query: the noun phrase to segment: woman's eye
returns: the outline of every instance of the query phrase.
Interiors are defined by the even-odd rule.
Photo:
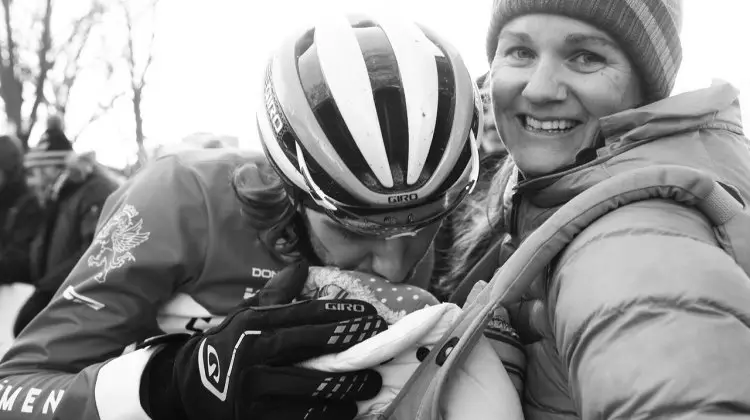
[[[589,52],[584,52],[579,53],[573,57],[572,62],[580,68],[584,70],[597,70],[605,64],[606,60],[601,56],[597,54]]]
[[[505,56],[519,61],[524,61],[529,60],[534,58],[534,53],[530,49],[523,47],[514,47],[509,49],[505,51]]]

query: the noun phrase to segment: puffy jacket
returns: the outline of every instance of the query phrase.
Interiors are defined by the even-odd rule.
[[[106,199],[119,186],[119,182],[95,162],[91,156],[72,154],[65,170],[60,177],[45,208],[46,215],[31,246],[30,257],[30,279],[36,290],[19,312],[14,329],[16,335],[45,307],[91,243],[94,237],[95,228]]]
[[[512,319],[525,340],[528,361],[524,400],[525,417],[530,420],[595,419],[720,419],[750,416],[750,277],[721,249],[708,221],[697,210],[666,200],[651,200],[628,205],[608,214],[591,224],[568,245],[544,276],[537,279]],[[606,141],[593,161],[566,171],[508,186],[510,207],[506,220],[516,245],[543,223],[561,205],[599,181],[626,171],[655,164],[679,165],[708,172],[719,181],[736,187],[747,204],[750,197],[750,152],[741,127],[737,90],[724,83],[709,88],[676,96],[638,109],[629,110],[601,119],[601,130]]]

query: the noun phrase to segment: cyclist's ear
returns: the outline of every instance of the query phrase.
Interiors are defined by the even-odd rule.
[[[263,306],[279,305],[291,303],[294,299],[300,296],[309,273],[309,264],[305,261],[301,261],[290,265],[281,270],[272,278],[267,283],[257,294],[249,298],[243,302],[242,306],[250,306],[254,307]]]

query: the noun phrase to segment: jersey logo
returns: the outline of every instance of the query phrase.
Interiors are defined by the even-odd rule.
[[[246,287],[244,292],[243,299],[244,300],[248,299],[254,296],[258,293],[258,289],[251,287]]]
[[[253,267],[251,271],[251,276],[256,278],[269,279],[273,278],[277,273],[275,270]]]
[[[143,221],[138,212],[132,205],[126,205],[111,218],[107,222],[97,234],[92,244],[92,254],[87,261],[89,267],[102,267],[101,271],[94,276],[95,280],[101,283],[105,282],[108,274],[129,262],[134,262],[135,258],[131,251],[149,239],[150,232],[141,232]]]
[[[63,293],[64,298],[73,302],[80,303],[86,305],[97,311],[102,309],[106,306],[104,304],[98,301],[83,295],[77,292],[72,286],[68,286]]]

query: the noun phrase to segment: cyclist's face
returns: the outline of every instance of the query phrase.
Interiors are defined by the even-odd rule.
[[[392,239],[382,239],[363,236],[350,232],[323,213],[305,208],[305,217],[313,250],[324,264],[346,269],[375,274],[395,283],[403,283],[407,282],[426,288],[428,284],[415,284],[414,282],[424,283],[427,279],[413,279],[416,266],[426,256],[440,225],[439,221],[426,227],[413,236],[404,236]]]

